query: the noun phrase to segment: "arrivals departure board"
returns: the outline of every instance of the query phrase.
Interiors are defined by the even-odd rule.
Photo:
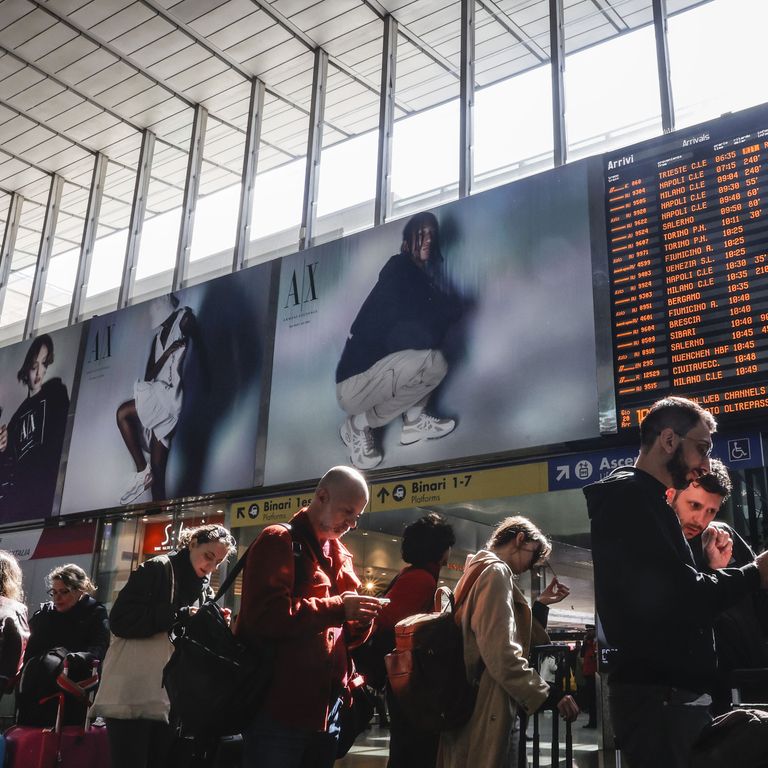
[[[615,387],[619,429],[637,426],[649,404],[670,393],[694,398],[720,418],[768,411],[768,109],[760,108],[725,117],[691,130],[678,132],[605,156],[606,215],[612,310]]]

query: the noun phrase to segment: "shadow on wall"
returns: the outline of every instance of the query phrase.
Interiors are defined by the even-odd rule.
[[[218,432],[240,404],[255,401],[245,396],[259,386],[263,354],[259,332],[260,324],[258,315],[244,288],[235,281],[217,280],[207,285],[197,316],[201,343],[192,345],[184,376],[184,401],[172,450],[178,451],[179,472],[173,496],[187,496],[215,490],[201,486],[218,444]],[[237,421],[246,421],[254,425],[252,437],[255,452],[258,413],[246,412]],[[243,457],[253,470],[254,453],[249,457]]]

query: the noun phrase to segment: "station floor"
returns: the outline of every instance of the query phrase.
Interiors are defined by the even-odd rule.
[[[597,749],[597,730],[582,728],[587,718],[583,713],[572,727],[573,743],[573,762],[566,767],[563,744],[564,730],[560,728],[561,744],[559,759],[554,765],[566,768],[620,768],[620,763],[616,762],[615,753]],[[349,754],[343,759],[336,762],[337,768],[386,768],[388,752],[389,734],[387,729],[375,725],[359,737]],[[551,715],[547,713],[540,718],[540,741],[539,764],[542,768],[553,768],[552,753],[550,742],[551,732]],[[532,751],[529,744],[528,759],[529,768],[534,766]],[[529,737],[531,732],[529,725]]]

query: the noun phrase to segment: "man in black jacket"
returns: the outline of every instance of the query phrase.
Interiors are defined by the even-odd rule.
[[[372,429],[384,426],[402,414],[403,420],[400,442],[405,445],[445,436],[455,428],[455,420],[429,415],[425,409],[431,394],[447,374],[448,364],[440,348],[449,327],[458,320],[462,312],[462,301],[443,275],[437,218],[431,213],[423,213],[411,218],[405,226],[400,252],[391,257],[382,269],[377,282],[364,302],[352,326],[336,370],[337,400],[348,416],[340,428],[340,436],[349,450],[352,463],[359,469],[371,469],[382,461],[383,455],[374,442]]]
[[[755,559],[755,553],[733,528],[722,522],[713,521],[732,490],[727,468],[719,460],[711,460],[709,473],[700,477],[683,490],[668,489],[667,498],[678,517],[685,537],[691,548],[697,568],[705,572],[724,567],[746,565]],[[768,594],[761,591],[746,596],[714,618],[714,628],[718,666],[713,709],[717,715],[730,709],[730,674],[737,669],[768,668],[768,647],[765,634],[768,629]],[[746,701],[767,701],[768,695],[764,685],[753,684],[743,691]]]
[[[709,460],[716,423],[711,414],[692,401],[671,396],[654,404],[641,425],[641,448],[634,467],[622,469],[584,489],[590,515],[597,612],[608,644],[616,650],[608,680],[610,714],[617,739],[633,768],[687,767],[691,747],[711,718],[709,709],[716,671],[716,661],[712,629],[714,616],[746,595],[768,585],[768,552],[745,566],[702,573],[697,569],[677,518],[664,496],[668,487],[682,488],[709,470]]]

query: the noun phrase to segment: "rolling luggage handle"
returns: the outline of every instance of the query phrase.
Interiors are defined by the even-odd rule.
[[[58,700],[56,719],[52,732],[56,735],[56,766],[62,762],[62,740],[63,736],[62,717],[67,695],[71,695],[82,703],[89,702],[91,696],[99,682],[99,675],[98,671],[99,661],[95,659],[91,661],[92,675],[84,681],[76,682],[69,677],[69,661],[65,658],[63,664],[63,669],[57,678],[57,684],[59,688],[59,692],[40,699],[39,703],[43,704],[54,699]],[[86,712],[86,719],[82,729],[84,737],[89,725],[88,709]],[[37,768],[48,768],[39,764]],[[44,756],[41,752],[41,761]]]
[[[534,647],[534,667],[539,672],[542,656],[553,655],[557,659],[556,678],[555,686],[559,684],[561,692],[567,693],[567,682],[569,673],[566,662],[567,645],[559,644],[547,644]],[[551,763],[552,767],[560,766],[560,748],[559,737],[560,719],[556,708],[552,708]],[[534,714],[533,735],[533,768],[539,768],[540,752],[539,710]],[[565,720],[565,766],[569,768],[573,761],[573,748],[571,723]],[[521,741],[525,739],[525,734],[521,733]]]

